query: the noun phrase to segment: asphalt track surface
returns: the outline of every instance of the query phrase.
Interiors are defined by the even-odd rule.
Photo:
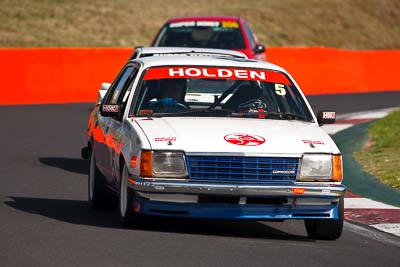
[[[376,231],[346,223],[342,237],[336,241],[318,241],[308,239],[302,221],[270,222],[219,220],[157,219],[149,220],[145,226],[129,229],[120,227],[117,212],[97,212],[89,210],[87,203],[87,162],[80,159],[80,149],[84,142],[86,125],[91,104],[80,104],[21,106],[0,106],[1,137],[0,165],[0,266],[295,266],[400,266],[400,240]],[[352,112],[400,105],[400,92],[374,94],[309,97],[315,109],[332,107],[340,113]]]

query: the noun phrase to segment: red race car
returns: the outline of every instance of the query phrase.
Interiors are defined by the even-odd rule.
[[[243,52],[248,58],[266,61],[265,46],[259,43],[255,35],[250,28],[247,22],[240,17],[228,16],[211,16],[207,17],[181,17],[171,19],[165,23],[152,42],[152,46],[163,47],[185,47],[212,48],[229,49]]]

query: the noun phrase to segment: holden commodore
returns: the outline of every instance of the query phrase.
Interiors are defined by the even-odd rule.
[[[141,219],[142,215],[267,220],[280,221],[290,219],[304,220],[306,230],[310,238],[335,240],[341,236],[343,225],[343,197],[346,189],[342,182],[342,164],[341,153],[333,141],[319,126],[324,123],[334,123],[335,111],[322,111],[315,116],[308,102],[293,78],[282,68],[269,63],[239,58],[212,57],[169,56],[165,57],[146,57],[128,61],[114,81],[102,100],[91,113],[87,130],[88,144],[82,151],[82,156],[90,159],[90,170],[88,180],[88,193],[89,205],[94,209],[103,209],[117,203],[122,225],[130,225]]]

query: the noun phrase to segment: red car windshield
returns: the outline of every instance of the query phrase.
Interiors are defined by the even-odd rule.
[[[181,22],[173,22],[166,25],[161,31],[154,45],[154,46],[169,47],[192,47],[209,48],[232,49],[244,49],[245,47],[239,23],[236,21],[185,21]]]

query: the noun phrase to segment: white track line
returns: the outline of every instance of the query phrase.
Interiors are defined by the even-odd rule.
[[[375,240],[381,242],[390,244],[395,246],[400,247],[400,243],[398,237],[392,235],[382,234],[382,232],[377,231],[372,228],[367,227],[358,225],[347,221],[344,222],[344,227],[352,232]]]
[[[384,108],[386,109],[372,110],[363,112],[349,113],[345,114],[341,114],[337,116],[337,120],[342,120],[363,119],[377,119],[385,117],[387,114],[394,110],[399,109],[397,108]],[[321,126],[321,128],[325,130],[328,134],[332,135],[336,133],[351,127],[355,124],[330,124]]]
[[[352,124],[327,124],[320,127],[329,134],[332,135],[336,133],[351,127],[354,125]]]
[[[345,209],[400,209],[400,208],[393,206],[389,205],[376,201],[366,198],[345,198]]]
[[[392,111],[398,109],[398,107],[393,107],[395,108],[389,108],[373,110],[367,111],[350,113],[342,114],[337,115],[337,120],[354,119],[377,118],[382,118]]]
[[[369,225],[379,230],[395,235],[400,237],[400,223],[381,223],[383,224],[379,224]]]

